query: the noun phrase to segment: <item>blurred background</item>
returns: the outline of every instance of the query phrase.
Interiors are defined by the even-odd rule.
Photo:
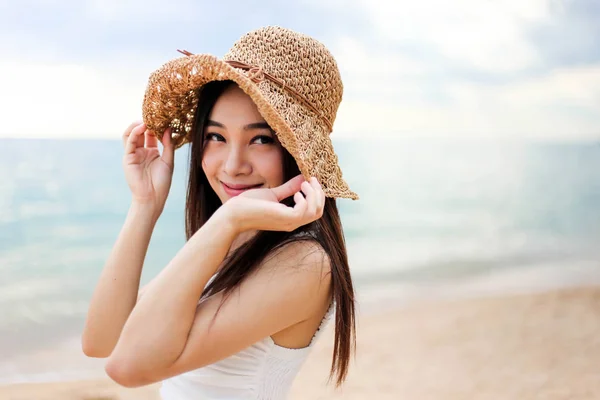
[[[338,61],[346,91],[331,135],[346,180],[361,197],[359,201],[339,200],[352,270],[364,309],[384,299],[425,296],[461,295],[540,289],[600,281],[600,120],[600,4],[595,0],[420,1],[306,0],[293,2],[119,1],[0,0],[0,305],[0,383],[40,381],[91,376],[98,366],[79,363],[79,336],[92,290],[124,221],[131,197],[123,175],[121,135],[130,122],[141,118],[141,103],[149,74],[165,62],[180,55],[176,49],[222,56],[243,33],[264,25],[279,25],[311,35],[327,45]],[[154,277],[184,244],[183,212],[189,156],[187,145],[176,152],[174,180],[166,207],[155,229],[145,263],[142,284]],[[65,362],[54,365],[59,349]]]

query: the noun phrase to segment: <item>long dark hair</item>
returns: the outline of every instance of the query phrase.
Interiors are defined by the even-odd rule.
[[[228,256],[215,278],[204,290],[203,298],[222,291],[226,296],[242,282],[244,278],[254,271],[269,253],[291,242],[299,240],[315,240],[323,249],[328,256],[331,270],[331,282],[336,314],[335,325],[335,340],[329,380],[336,375],[336,387],[340,386],[347,376],[351,352],[356,351],[355,304],[355,296],[348,263],[346,247],[340,218],[335,199],[326,198],[323,214],[321,218],[309,224],[302,226],[291,232],[277,231],[260,231]],[[203,86],[199,91],[199,102],[196,110],[191,134],[190,163],[185,214],[185,225],[187,241],[202,226],[221,205],[221,201],[211,187],[201,166],[204,139],[204,128],[211,110],[219,97],[229,85],[236,84],[231,81],[214,81]],[[284,182],[300,173],[294,158],[284,149]],[[281,202],[289,206],[295,205],[291,197]]]

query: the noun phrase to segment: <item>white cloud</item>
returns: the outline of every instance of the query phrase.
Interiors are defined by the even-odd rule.
[[[454,98],[466,106],[473,106],[484,103],[491,104],[497,107],[506,108],[543,108],[565,106],[597,111],[600,106],[600,64],[582,67],[560,68],[537,76],[499,86],[490,86],[465,83],[450,85],[449,89]]]
[[[332,49],[335,54],[336,60],[342,73],[346,73],[363,78],[377,78],[381,76],[387,78],[402,76],[422,76],[427,72],[431,70],[432,66],[403,55],[399,52],[375,53],[356,38],[346,36],[337,38]]]
[[[482,138],[576,139],[599,138],[600,132],[595,116],[600,114],[600,64],[581,67],[556,68],[539,58],[538,49],[526,34],[532,26],[557,24],[560,14],[551,9],[549,0],[522,2],[515,0],[500,2],[425,0],[421,2],[356,0],[353,5],[368,16],[375,36],[365,40],[361,37],[340,37],[331,48],[338,60],[346,88],[346,94],[337,117],[335,131],[342,135],[389,134],[407,136],[466,136]],[[474,74],[482,74],[492,79],[473,79]]]
[[[50,64],[15,62],[2,62],[0,66],[0,85],[3,89],[0,104],[3,114],[0,136],[41,138],[46,137],[118,137],[130,122],[141,117],[141,107],[147,76],[125,73],[118,75],[113,71],[99,70],[89,67],[71,64]]]
[[[400,93],[405,97],[410,97],[412,102],[421,100],[423,93],[422,87],[419,87],[420,81],[433,71],[436,67],[393,52],[381,54],[373,51],[355,38],[347,37],[339,37],[332,47],[333,52],[339,67],[345,87],[345,98],[363,96],[387,99],[395,97]]]
[[[417,64],[408,63],[406,70],[402,70],[402,61],[397,65],[401,78],[376,98],[363,99],[361,90],[373,92],[371,71],[381,59],[375,56],[371,59],[365,49],[350,45],[361,57],[345,73],[345,86],[354,88],[352,93],[344,97],[334,128],[335,137],[375,135],[391,135],[436,137],[443,136],[555,138],[591,138],[600,135],[595,117],[572,117],[573,106],[591,112],[600,110],[600,65],[556,70],[545,75],[497,87],[482,84],[448,83],[446,89],[452,101],[446,105],[427,101],[427,95],[419,84],[427,75],[419,76],[421,69]],[[1,63],[0,68],[0,86],[4,88],[0,101],[4,122],[0,132],[0,136],[23,137],[118,137],[129,123],[141,117],[141,104],[149,70],[138,68],[118,71],[64,64]],[[389,77],[394,72],[392,67],[382,77]],[[379,80],[376,85],[385,85],[384,80]],[[375,86],[380,89],[387,86]]]
[[[525,2],[518,0],[498,2],[475,0],[424,0],[420,1],[404,0],[357,0],[357,5],[369,18],[376,31],[393,43],[420,46],[439,52],[450,61],[473,68],[491,72],[502,72],[513,71],[536,65],[540,61],[535,49],[525,38],[524,28],[533,22],[540,23],[550,20],[549,0],[533,0]]]
[[[335,128],[336,132],[343,131],[352,136],[359,136],[387,133],[403,136],[548,139],[597,139],[600,135],[597,117],[600,113],[600,64],[586,67],[565,68],[532,78],[499,86],[479,84],[459,83],[449,84],[447,88],[451,101],[441,105],[432,103],[410,102],[411,94],[407,93],[396,103],[382,99],[378,102],[361,100],[359,96],[346,99],[340,108]]]
[[[568,26],[568,31],[582,33],[577,26],[567,25],[553,0],[507,0],[500,2],[473,0],[423,0],[419,2],[404,0],[334,0],[330,2],[303,0],[305,6],[319,8],[323,15],[337,15],[337,7],[344,7],[344,15],[365,17],[359,29],[324,39],[336,57],[344,80],[345,94],[334,128],[336,137],[374,135],[447,136],[553,138],[597,138],[600,134],[595,116],[600,114],[600,64],[559,68],[552,65],[539,53],[539,46],[528,37],[530,29],[541,26]],[[148,74],[161,63],[136,51],[135,38],[123,37],[124,43],[132,43],[124,50],[110,49],[111,57],[88,65],[59,62],[36,63],[26,62],[24,57],[11,60],[26,51],[48,60],[64,60],[63,49],[60,42],[39,44],[40,31],[28,32],[0,32],[0,42],[4,37],[9,55],[0,64],[0,102],[4,123],[0,130],[0,136],[35,137],[118,137],[126,125],[141,116],[141,104]],[[198,23],[202,19],[192,12],[181,13],[181,9],[192,9],[191,0],[176,0],[176,4],[171,3],[107,0],[89,0],[84,3],[85,15],[100,30],[107,29],[103,22],[127,21],[137,24],[141,21],[169,20],[169,24],[185,22],[188,17]],[[40,4],[50,4],[53,0],[35,0]]]
[[[168,1],[158,0],[87,0],[84,2],[85,14],[92,20],[98,20],[110,22],[127,22],[137,25],[141,23],[162,23],[174,21],[184,22],[195,18],[194,14],[196,10],[197,4],[190,0],[172,0]],[[156,29],[168,29],[168,27],[158,25]]]

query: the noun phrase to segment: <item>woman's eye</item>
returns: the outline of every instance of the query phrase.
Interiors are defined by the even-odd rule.
[[[272,137],[264,135],[262,135],[254,138],[252,142],[254,143],[258,142],[260,144],[269,144],[274,142],[274,140]]]
[[[205,140],[210,141],[224,141],[224,140],[223,136],[218,134],[213,133],[209,133],[205,135]]]

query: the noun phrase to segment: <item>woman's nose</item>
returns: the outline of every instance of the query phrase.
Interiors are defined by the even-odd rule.
[[[249,174],[251,171],[251,166],[247,159],[247,158],[243,149],[236,148],[232,148],[228,153],[225,162],[224,168],[226,175],[233,176]]]

